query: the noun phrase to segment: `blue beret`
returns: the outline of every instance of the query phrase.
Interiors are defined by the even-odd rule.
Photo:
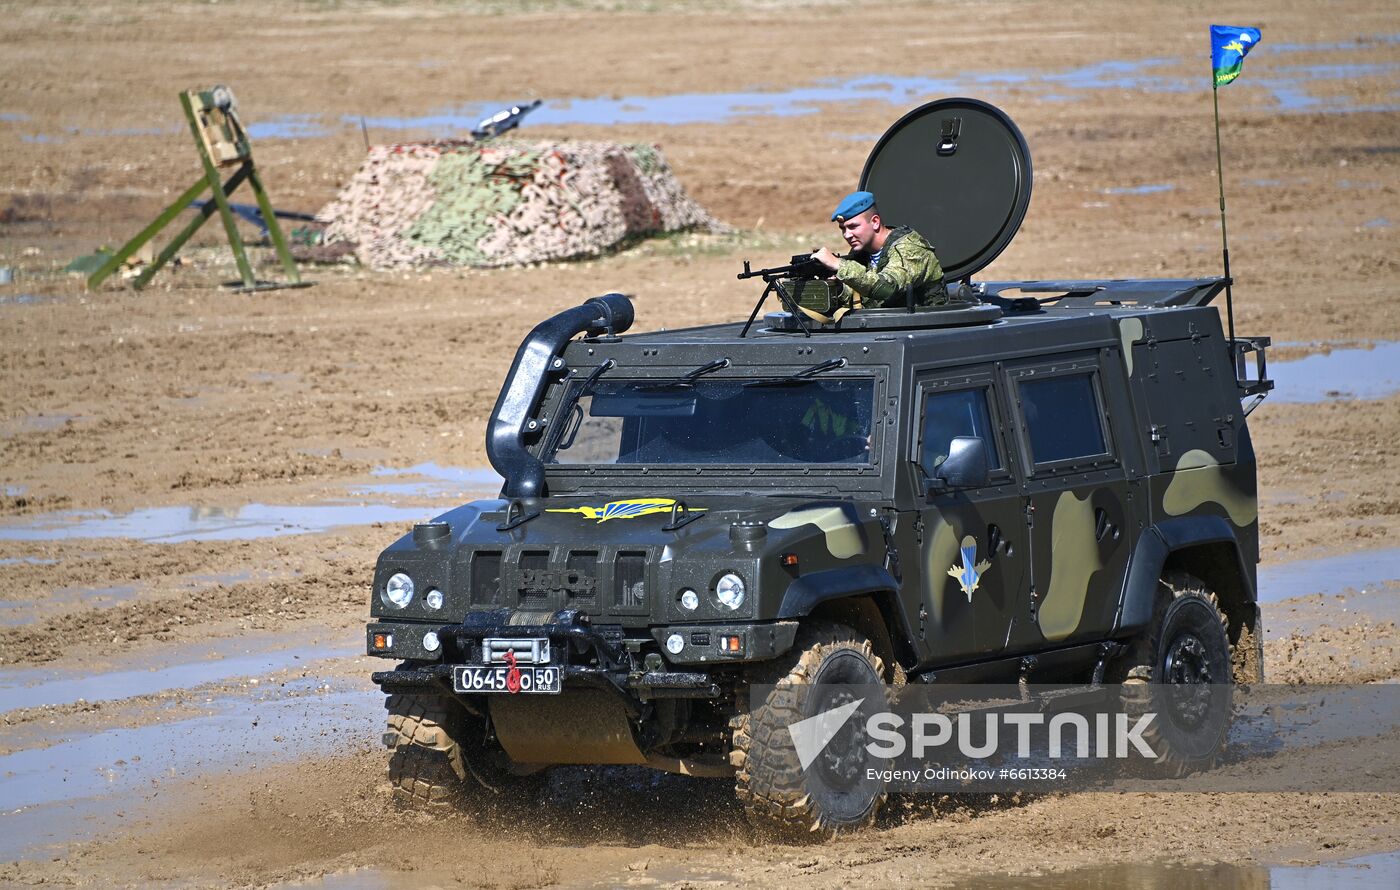
[[[833,221],[849,219],[862,213],[874,206],[876,197],[869,191],[856,191],[845,197],[836,208],[831,217]]]

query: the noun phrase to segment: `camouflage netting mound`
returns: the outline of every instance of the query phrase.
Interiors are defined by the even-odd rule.
[[[448,141],[374,147],[347,187],[316,216],[326,224],[325,242],[353,242],[359,262],[378,269],[435,265],[494,267],[599,254],[628,238],[685,229],[724,231],[728,229],[687,196],[656,146],[582,142],[550,143]]]

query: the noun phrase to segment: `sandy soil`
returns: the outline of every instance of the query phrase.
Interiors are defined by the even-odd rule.
[[[834,238],[822,219],[855,181],[874,137],[908,107],[933,96],[824,102],[807,114],[742,116],[722,123],[528,126],[530,136],[657,141],[689,191],[737,233],[650,241],[596,261],[487,272],[374,273],[341,265],[306,267],[311,289],[237,297],[217,286],[233,274],[215,226],[141,294],[115,284],[93,295],[58,270],[74,256],[130,237],[198,173],[174,98],[178,89],[220,81],[233,85],[249,118],[322,115],[328,136],[258,139],[255,152],[277,206],[311,212],[329,200],[364,155],[360,131],[340,118],[429,115],[460,103],[786,89],[857,74],[965,79],[1014,70],[1029,79],[976,89],[1013,115],[1033,147],[1036,193],[1019,238],[980,278],[1207,276],[1219,270],[1219,228],[1205,50],[1206,11],[1172,5],[989,1],[851,10],[828,2],[724,2],[698,13],[682,3],[434,3],[0,3],[0,265],[15,267],[15,284],[0,287],[0,524],[40,527],[54,511],[233,510],[249,504],[363,504],[375,468],[483,466],[482,428],[515,345],[533,320],[607,290],[635,294],[640,329],[741,316],[758,293],[733,281],[741,259],[770,260]],[[373,695],[366,659],[347,657],[215,682],[112,699],[19,707],[0,715],[0,754],[42,749],[108,729],[176,725],[224,700],[306,699],[318,755],[229,772],[213,764],[111,801],[132,816],[106,838],[0,868],[8,882],[262,884],[431,861],[421,880],[495,887],[726,882],[824,886],[945,881],[1107,862],[1316,860],[1400,847],[1400,799],[1393,795],[1174,795],[1169,821],[1151,794],[955,801],[893,809],[879,830],[817,850],[756,845],[723,785],[581,773],[567,780],[545,814],[499,811],[424,821],[385,809],[377,724],[318,716],[311,688]],[[1267,40],[1221,97],[1238,329],[1289,344],[1275,358],[1399,338],[1400,118],[1390,109],[1400,80],[1393,9],[1349,0],[1328,6],[1261,0],[1232,7],[1234,20],[1263,26]],[[0,625],[0,664],[6,669],[116,671],[218,641],[323,639],[354,653],[373,558],[408,519],[321,533],[186,543],[94,537],[54,541],[0,540],[0,604],[24,622]],[[1259,460],[1265,563],[1387,548],[1400,531],[1400,396],[1363,401],[1262,405],[1250,419]],[[1269,677],[1285,682],[1362,682],[1400,678],[1400,632],[1388,618],[1326,615],[1268,642]],[[1051,91],[1054,77],[1106,59],[1145,65],[1192,88],[1165,93],[1130,84]],[[1319,77],[1307,90],[1341,110],[1281,114],[1267,85],[1298,67],[1370,65],[1354,76]],[[453,500],[441,493],[390,498],[425,515]],[[433,136],[432,132],[371,130],[375,140]]]

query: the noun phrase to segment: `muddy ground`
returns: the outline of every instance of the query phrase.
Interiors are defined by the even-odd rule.
[[[823,219],[855,181],[875,136],[910,106],[953,92],[991,100],[1013,115],[1033,148],[1036,190],[1022,233],[980,279],[1217,275],[1220,249],[1204,6],[1158,3],[966,2],[862,8],[826,2],[620,3],[293,3],[113,3],[0,3],[0,264],[14,271],[0,295],[0,787],[4,882],[273,884],[306,879],[336,887],[434,883],[478,886],[943,883],[1112,863],[1302,863],[1400,849],[1400,796],[1389,794],[1075,795],[903,802],[872,832],[817,849],[765,845],[748,834],[724,784],[586,770],[557,777],[549,805],[422,820],[386,809],[377,697],[358,649],[373,556],[414,520],[488,489],[482,428],[515,345],[534,320],[603,291],[634,293],[640,329],[740,317],[758,294],[733,279],[743,258],[766,262],[835,238]],[[1262,26],[1266,40],[1220,97],[1238,330],[1275,338],[1274,360],[1350,355],[1351,364],[1306,366],[1334,396],[1306,402],[1271,397],[1250,418],[1259,457],[1269,679],[1288,682],[1392,682],[1400,677],[1400,557],[1400,386],[1352,397],[1361,382],[1395,378],[1390,342],[1400,339],[1400,20],[1386,4],[1267,1],[1233,5],[1233,22]],[[300,121],[319,135],[257,138],[256,156],[277,206],[311,213],[329,200],[363,157],[362,114],[376,142],[453,135],[442,127],[383,122],[444,114],[469,103],[614,98],[621,107],[675,94],[775,93],[839,84],[820,101],[708,116],[715,96],[694,98],[694,123],[526,123],[530,137],[656,141],[691,194],[737,231],[651,240],[596,260],[501,271],[381,273],[338,264],[304,268],[315,287],[239,297],[218,286],[234,272],[213,225],[144,293],[113,284],[90,295],[60,268],[76,255],[126,240],[198,174],[175,94],[218,81],[235,87],[247,120]],[[909,93],[843,82],[866,75],[911,84]]]

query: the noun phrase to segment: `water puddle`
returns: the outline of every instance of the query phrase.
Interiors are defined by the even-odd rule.
[[[499,491],[503,483],[502,477],[491,468],[468,468],[444,466],[429,462],[405,468],[377,467],[371,472],[372,476],[404,479],[409,481],[365,484],[353,486],[350,494],[359,496],[378,495],[423,499],[462,498],[474,494],[492,496]]]
[[[1386,217],[1379,217],[1368,221],[1363,224],[1363,228],[1389,228],[1392,224]]]
[[[299,372],[285,372],[255,371],[247,374],[246,379],[251,382],[260,383],[293,383],[298,382],[303,378]]]
[[[1270,401],[1288,403],[1312,403],[1338,399],[1374,399],[1386,397],[1400,391],[1400,341],[1382,341],[1369,348],[1346,348],[1310,355],[1298,360],[1269,362],[1269,373],[1276,383],[1275,390],[1269,396]]]
[[[118,586],[91,588],[74,587],[64,588],[45,594],[40,599],[15,601],[10,600],[0,601],[0,626],[18,626],[35,623],[78,604],[86,609],[106,609],[136,597],[139,588],[131,585]]]
[[[0,837],[0,860],[52,855],[59,845],[99,835],[120,821],[164,782],[188,782],[216,770],[245,770],[360,744],[383,722],[383,697],[366,688],[317,692],[322,680],[312,678],[287,684],[279,693],[301,693],[286,697],[222,698],[207,704],[210,714],[191,719],[127,729],[114,729],[40,749],[22,750],[0,757],[0,775],[5,776],[5,830]]]
[[[0,566],[9,565],[50,565],[57,564],[58,560],[33,557],[10,557],[6,558],[0,558]]]
[[[767,90],[758,87],[726,93],[686,93],[655,96],[602,97],[550,100],[529,115],[531,125],[675,125],[725,122],[763,116],[789,117],[817,113],[823,104],[875,100],[906,108],[943,95],[980,95],[996,100],[1005,88],[1015,88],[1020,96],[1048,102],[1074,101],[1093,91],[1113,90],[1136,93],[1183,93],[1200,89],[1200,76],[1181,74],[1187,60],[1175,58],[1152,58],[1137,60],[1106,60],[1061,71],[1000,71],[955,77],[866,75],[846,79],[828,78],[803,87]],[[1266,56],[1251,62],[1250,87],[1265,91],[1279,110],[1288,113],[1388,112],[1400,109],[1400,103],[1363,104],[1352,95],[1314,96],[1308,88],[1316,82],[1344,80],[1366,85],[1382,84],[1400,72],[1400,63],[1332,63],[1312,65],[1277,65]],[[420,115],[363,117],[364,125],[375,130],[432,132],[435,136],[465,135],[487,116],[513,103],[514,99],[462,103]],[[318,138],[361,125],[361,115],[346,115],[334,120],[318,114],[290,114],[249,124],[252,138]],[[20,135],[23,142],[58,143],[70,138],[174,134],[179,128],[132,128],[104,130],[69,127],[55,132]],[[1356,42],[1287,45],[1295,51],[1346,52],[1400,41],[1400,35],[1383,35]]]
[[[23,113],[11,112],[0,112],[0,122],[10,123],[11,122],[20,122],[29,120],[29,116]]]
[[[1351,590],[1376,589],[1389,581],[1400,580],[1400,547],[1365,551],[1322,558],[1261,565],[1258,574],[1259,603],[1275,603],[1288,599],[1316,594],[1335,595]]]
[[[530,125],[671,125],[726,122],[740,118],[760,116],[795,116],[817,113],[823,104],[875,100],[904,106],[941,96],[988,92],[1007,85],[1021,87],[1049,83],[1058,87],[1106,89],[1149,89],[1155,84],[1173,92],[1178,89],[1146,74],[1149,69],[1173,63],[1165,59],[1105,62],[1048,75],[1013,71],[968,75],[960,78],[866,75],[845,79],[822,79],[813,85],[783,90],[752,90],[723,93],[689,93],[654,96],[632,96],[550,101],[529,114]],[[470,131],[484,117],[511,103],[498,101],[469,103],[421,116],[365,118],[369,128],[397,130]],[[358,126],[360,118],[346,115],[341,122]]]
[[[288,139],[314,138],[330,135],[330,131],[321,122],[320,115],[304,114],[295,114],[249,124],[247,128],[248,135],[255,139],[279,138]]]
[[[1198,89],[1198,79],[1166,72],[1180,67],[1182,59],[1152,58],[1139,60],[1107,60],[1059,72],[1009,71],[948,77],[866,75],[844,80],[826,79],[809,86],[784,90],[613,97],[552,101],[531,113],[530,124],[561,125],[668,125],[724,122],[752,116],[793,116],[815,113],[822,104],[876,99],[898,105],[912,105],[922,100],[951,95],[992,95],[1010,86],[1044,101],[1073,101],[1089,91],[1108,90],[1155,93],[1180,93]],[[1265,61],[1252,70],[1250,85],[1268,91],[1279,110],[1292,113],[1313,112],[1391,111],[1400,105],[1362,105],[1349,96],[1315,97],[1307,90],[1310,83],[1340,79],[1374,81],[1393,77],[1400,69],[1400,63],[1330,64],[1311,66],[1271,66]],[[511,103],[499,101],[469,103],[419,116],[365,118],[367,127],[394,130],[469,131],[485,116]],[[1365,48],[1365,44],[1317,44],[1310,49],[1338,51]],[[360,118],[346,115],[341,123],[358,126]],[[1379,37],[1381,42],[1395,42],[1400,36]]]
[[[1136,186],[1106,188],[1102,190],[1104,194],[1117,195],[1139,195],[1161,193],[1175,190],[1177,185],[1169,183],[1162,184],[1148,184]]]
[[[357,654],[347,641],[299,645],[282,637],[276,643],[249,651],[246,640],[225,640],[200,651],[188,646],[181,658],[172,653],[164,666],[139,667],[88,673],[69,669],[33,668],[0,669],[0,713],[17,709],[125,699],[273,672],[323,659]]]
[[[44,295],[29,293],[23,293],[21,294],[12,294],[0,295],[0,305],[34,305],[51,301],[56,298]]]
[[[91,538],[128,538],[150,543],[174,543],[190,541],[244,540],[285,535],[323,533],[336,528],[359,525],[409,523],[430,519],[430,511],[415,507],[400,507],[378,504],[339,504],[308,506],[252,504],[239,507],[157,507],[117,515],[106,511],[65,511],[0,522],[0,540],[45,541]]]
[[[56,414],[37,414],[25,415],[0,422],[0,435],[7,438],[22,434],[40,432],[50,432],[60,429],[70,421],[75,421],[79,419],[79,415],[58,413]]]
[[[1391,890],[1400,885],[1400,850],[1349,859],[1338,862],[1304,866],[1258,866],[1223,863],[1208,865],[1177,865],[1161,863],[1127,863],[1098,866],[1043,875],[987,876],[955,882],[952,886],[966,890],[1002,890],[1006,888],[1031,888],[1035,890],[1110,890],[1152,887],[1207,888],[1211,890],[1317,890],[1321,888],[1346,887],[1355,890]]]

